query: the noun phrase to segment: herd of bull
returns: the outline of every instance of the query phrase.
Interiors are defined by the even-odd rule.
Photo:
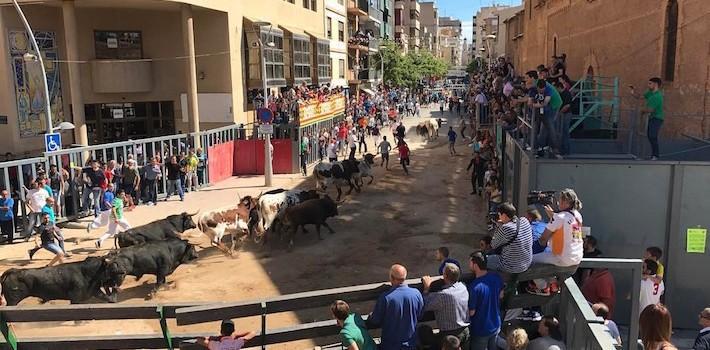
[[[254,241],[266,243],[269,232],[287,236],[290,250],[298,228],[307,233],[305,225],[314,225],[321,240],[321,226],[325,226],[331,234],[336,232],[325,222],[328,218],[337,216],[342,186],[350,185],[350,193],[354,188],[360,193],[364,176],[373,181],[372,168],[375,156],[368,154],[361,160],[346,160],[339,162],[318,164],[314,170],[317,190],[287,190],[278,189],[263,193],[256,197],[249,196],[239,197],[237,207],[198,214],[183,213],[171,216],[116,234],[114,244],[117,249],[102,257],[87,257],[84,261],[68,263],[50,267],[26,269],[9,269],[0,276],[3,293],[9,305],[16,305],[26,297],[37,297],[44,302],[52,300],[68,300],[72,303],[80,303],[95,297],[108,302],[117,302],[119,289],[126,276],[135,276],[138,280],[144,275],[156,275],[156,282],[152,295],[166,282],[166,277],[174,272],[179,265],[198,259],[196,247],[180,237],[187,230],[197,228],[210,238],[210,243],[227,254],[233,254],[236,244],[248,237],[253,237]],[[329,185],[334,185],[339,192],[336,202],[326,194],[321,196],[318,190],[325,191]],[[231,232],[232,244],[228,249],[221,240],[227,232]],[[197,222],[192,218],[197,216]]]

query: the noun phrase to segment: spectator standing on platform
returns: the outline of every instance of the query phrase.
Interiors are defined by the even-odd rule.
[[[651,160],[657,160],[660,155],[658,137],[664,121],[664,113],[663,109],[664,103],[664,98],[663,93],[659,90],[662,84],[662,80],[656,76],[648,80],[648,89],[643,95],[645,102],[645,106],[641,110],[642,115],[648,115],[648,120],[647,133],[652,152]],[[633,85],[629,85],[631,96],[637,99],[641,98],[637,94]]]
[[[162,176],[162,172],[159,163],[158,159],[154,157],[150,159],[150,164],[145,167],[145,171],[144,175],[145,183],[147,205],[151,206],[157,204],[157,180]]]
[[[434,335],[431,329],[428,325],[424,325],[419,328],[420,338],[424,344],[434,348],[442,343],[445,337],[451,335],[455,336],[460,340],[462,348],[469,349],[469,325],[468,306],[469,296],[467,288],[464,284],[459,281],[461,274],[458,264],[446,263],[443,272],[443,279],[444,283],[441,289],[435,292],[429,292],[432,285],[432,278],[429,276],[422,277],[422,281],[424,296],[424,312],[430,311],[434,312],[439,332],[437,336]]]
[[[559,122],[558,120],[560,140],[560,154],[565,155],[570,153],[570,135],[569,131],[572,115],[572,102],[573,98],[568,86],[559,81],[556,81],[555,86],[560,95],[562,102],[562,104],[558,114]]]
[[[178,194],[180,198],[180,201],[184,201],[184,195],[180,179],[181,167],[178,162],[177,157],[173,155],[170,157],[170,161],[165,166],[167,174],[167,183],[166,196],[164,201],[168,201],[170,197],[173,193]]]
[[[487,259],[487,266],[489,270],[503,271],[509,273],[520,273],[526,271],[530,266],[532,259],[532,230],[527,218],[517,216],[517,209],[510,203],[506,202],[497,207],[498,218],[498,226],[493,236],[491,246],[495,253],[494,255],[489,255]]]
[[[2,234],[7,236],[7,243],[12,243],[14,238],[14,230],[15,232],[13,209],[14,205],[14,201],[11,197],[8,191],[3,189],[0,193],[0,231]]]
[[[205,154],[203,154],[203,152],[201,148],[197,148],[196,150],[196,154],[195,154],[198,160],[197,171],[198,181],[198,185],[203,184],[208,182],[206,178],[205,177],[205,172],[207,165],[207,158]]]
[[[544,316],[538,324],[538,329],[539,337],[531,341],[527,347],[527,350],[548,350],[552,349],[565,350],[565,345],[562,339],[562,335],[559,322],[554,316]]]
[[[640,305],[640,310],[643,310],[646,306],[660,303],[660,299],[666,289],[662,280],[658,281],[656,274],[659,265],[654,261],[650,259],[645,259],[643,265],[643,275],[640,288],[640,297],[639,301]]]
[[[644,253],[643,259],[649,259],[655,261],[658,266],[656,274],[656,282],[660,282],[664,277],[665,270],[663,265],[660,260],[662,256],[663,252],[661,248],[654,246],[647,248]]]
[[[373,311],[368,319],[368,323],[382,328],[380,350],[416,350],[416,328],[418,320],[421,316],[424,303],[421,293],[416,289],[410,287],[404,283],[408,272],[404,266],[395,263],[390,270],[390,282],[392,287],[378,298]]]
[[[128,159],[124,167],[123,174],[123,183],[121,187],[125,192],[127,196],[130,196],[133,200],[137,201],[139,197],[137,197],[140,187],[141,179],[134,159]]]
[[[52,197],[54,198],[55,206],[55,212],[61,216],[62,212],[62,205],[64,196],[65,188],[64,183],[64,179],[61,172],[59,172],[56,164],[51,164],[49,172],[47,175],[47,179],[49,182],[49,186],[52,191]]]
[[[111,213],[109,222],[108,231],[103,235],[96,241],[96,248],[100,248],[101,244],[107,239],[114,236],[118,231],[119,225],[123,231],[130,229],[131,227],[123,215],[124,202],[125,198],[125,192],[122,190],[118,190],[112,204]]]
[[[642,309],[639,320],[640,339],[645,350],[678,350],[671,342],[672,326],[672,321],[671,314],[663,304],[652,304]]]
[[[185,159],[186,168],[186,182],[185,186],[186,188],[186,192],[194,191],[198,191],[199,183],[197,172],[199,161],[193,149],[190,149]]]
[[[471,254],[470,259],[469,266],[476,278],[469,284],[469,301],[468,305],[470,320],[470,338],[471,350],[496,350],[496,338],[501,329],[500,302],[500,295],[503,288],[503,281],[501,277],[494,272],[488,270],[486,257],[483,252],[478,251]]]
[[[702,328],[697,337],[694,343],[693,350],[710,350],[710,307],[702,310],[699,315],[699,324]]]
[[[369,334],[365,323],[360,315],[355,313],[350,312],[349,305],[344,301],[340,300],[336,300],[331,306],[330,310],[338,325],[341,328],[340,332],[341,344],[348,350],[377,350],[377,346],[372,338]]]
[[[102,191],[102,187],[106,180],[104,172],[100,169],[98,161],[92,160],[90,163],[90,167],[81,168],[85,183],[85,185],[82,203],[83,204],[82,211],[88,213],[91,204],[93,201],[94,211],[94,216],[97,217],[100,211],[100,204]],[[89,201],[90,194],[92,197],[92,202]]]
[[[31,189],[27,191],[25,198],[30,209],[30,213],[28,213],[28,224],[25,229],[26,240],[28,240],[30,236],[33,232],[35,227],[40,224],[40,216],[43,208],[46,204],[46,199],[50,197],[49,193],[43,188],[40,181],[32,181],[30,184]]]
[[[607,309],[607,313],[610,319],[613,317],[613,313],[616,301],[615,284],[612,274],[606,268],[599,268],[597,269],[593,269],[591,273],[585,281],[581,288],[584,296],[589,303],[603,303]]]
[[[461,267],[460,263],[455,259],[449,257],[450,253],[448,248],[443,246],[436,249],[435,253],[436,259],[440,264],[438,270],[438,275],[442,275],[446,264],[451,263],[455,265],[460,269]]]

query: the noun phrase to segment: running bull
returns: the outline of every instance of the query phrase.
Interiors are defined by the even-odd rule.
[[[193,219],[197,212],[192,214],[184,212],[183,213],[169,216],[164,219],[159,220],[116,234],[114,241],[115,245],[122,248],[142,244],[148,242],[165,240],[171,238],[180,238],[179,234],[183,232],[197,227]]]
[[[319,240],[322,239],[320,231],[321,224],[327,228],[332,235],[335,231],[330,227],[326,221],[330,217],[334,217],[338,215],[337,204],[327,195],[322,198],[308,200],[294,206],[285,209],[282,218],[284,228],[287,230],[289,241],[289,249],[292,249],[294,244],[293,240],[299,225],[306,234],[305,225],[310,224],[315,225]]]
[[[73,304],[84,302],[94,297],[110,302],[116,302],[116,286],[113,282],[118,276],[112,276],[108,270],[108,265],[102,257],[87,257],[84,261],[67,263],[56,266],[30,269],[17,269],[13,268],[6,271],[0,278],[3,293],[9,306],[14,306],[27,297],[38,297],[44,302],[52,300],[68,300]]]
[[[120,286],[127,275],[131,275],[139,279],[144,275],[149,274],[156,276],[156,283],[152,295],[166,282],[166,277],[174,272],[181,264],[190,262],[198,258],[197,252],[192,244],[185,240],[175,239],[168,239],[166,240],[150,242],[143,244],[120,249],[107,255],[105,259],[108,266],[109,275],[114,278],[111,282],[113,285]]]
[[[298,190],[291,190],[277,189],[262,194],[258,197],[257,204],[258,222],[256,228],[255,242],[265,237],[266,233],[272,226],[277,225],[280,214],[287,208],[310,199],[315,199],[319,198],[317,191],[313,190],[306,191]]]
[[[257,204],[257,199],[251,196],[247,196],[243,198],[239,196],[239,202],[236,208],[232,207],[227,208],[204,213],[199,216],[197,224],[198,229],[210,238],[210,245],[215,246],[223,252],[232,255],[235,249],[237,242],[246,236],[251,234],[258,221]],[[231,246],[229,249],[224,246],[222,239],[227,232],[231,233]]]

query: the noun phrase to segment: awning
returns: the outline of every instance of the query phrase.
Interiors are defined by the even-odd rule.
[[[318,40],[317,41],[324,43],[330,43],[330,40],[326,38],[316,34],[313,34],[313,33],[309,31],[305,31],[305,33],[314,38]]]
[[[361,88],[361,91],[363,91],[368,94],[372,96],[375,96],[375,92],[368,88]]]
[[[278,25],[278,27],[282,29],[284,31],[289,33],[294,37],[298,38],[299,39],[308,40],[310,36],[303,31],[292,27],[282,25]]]

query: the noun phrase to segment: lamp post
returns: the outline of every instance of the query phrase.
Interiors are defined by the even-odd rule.
[[[268,108],[268,90],[266,73],[265,46],[274,47],[275,45],[272,41],[264,44],[261,38],[261,27],[271,26],[271,22],[255,22],[254,26],[258,28],[257,36],[260,50],[261,70],[263,89],[263,108]],[[264,167],[265,187],[271,187],[272,185],[273,171],[271,145],[271,134],[269,133],[264,134],[265,139],[264,150],[265,158]]]
[[[14,6],[24,26],[36,55],[26,53],[23,57],[25,61],[29,62],[36,61],[39,63],[41,70],[43,87],[45,96],[45,105],[46,129],[46,133],[52,133],[55,129],[52,124],[51,107],[51,98],[49,92],[45,67],[43,61],[42,55],[40,51],[33,32],[24,14],[17,1],[18,0],[13,0]]]
[[[384,77],[384,56],[383,51],[387,49],[387,47],[385,46],[380,46],[379,48],[379,52],[381,64],[381,72],[382,76],[381,83],[384,87],[385,82]]]

